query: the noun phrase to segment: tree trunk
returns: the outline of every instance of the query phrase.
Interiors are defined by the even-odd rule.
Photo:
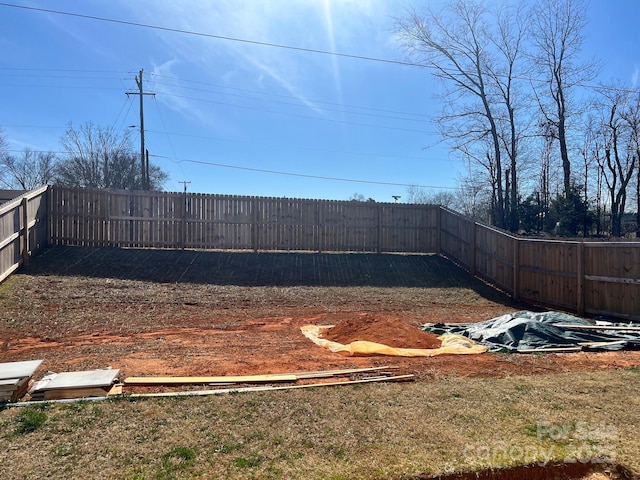
[[[565,127],[566,128],[564,116],[561,115],[558,124],[558,137],[564,177],[564,190],[565,198],[568,199],[571,193],[571,167],[568,152]]]

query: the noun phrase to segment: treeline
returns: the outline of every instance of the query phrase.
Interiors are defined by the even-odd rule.
[[[27,149],[17,155],[12,155],[7,152],[7,141],[0,131],[0,183],[4,188],[29,190],[44,185],[53,184],[76,187],[139,190],[161,190],[169,175],[159,167],[149,162],[148,158],[142,159],[140,153],[135,152],[132,146],[131,136],[128,130],[120,133],[111,128],[97,126],[89,122],[76,129],[70,123],[60,141],[60,153],[48,151],[34,151]]]
[[[640,237],[640,91],[633,85],[614,80],[606,84],[595,84],[601,62],[587,57],[582,51],[588,6],[585,0],[539,0],[508,5],[470,0],[448,2],[441,10],[414,11],[396,22],[396,32],[411,62],[421,65],[441,82],[441,108],[435,120],[443,137],[468,167],[456,193],[432,195],[414,190],[409,192],[410,201],[425,200],[421,195],[506,230],[523,233],[549,233],[568,236],[607,235],[622,236],[631,230]],[[634,212],[635,221],[629,218],[628,211]]]

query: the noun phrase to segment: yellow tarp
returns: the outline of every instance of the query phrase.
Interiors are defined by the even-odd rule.
[[[444,354],[477,354],[486,352],[489,348],[482,345],[478,345],[468,338],[457,334],[445,334],[437,338],[442,342],[441,347],[434,349],[425,349],[397,348],[375,342],[365,341],[356,341],[346,345],[335,342],[322,338],[323,333],[334,325],[323,326],[309,325],[300,327],[303,335],[319,346],[326,348],[333,352],[346,356],[386,355],[393,356],[416,357],[429,357]]]

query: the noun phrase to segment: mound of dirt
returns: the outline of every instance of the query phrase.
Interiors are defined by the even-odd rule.
[[[439,348],[441,343],[437,335],[423,331],[406,323],[400,319],[378,318],[372,315],[365,315],[347,319],[338,323],[324,334],[324,338],[345,345],[355,341],[369,341],[379,343],[398,348],[409,348],[430,349]]]

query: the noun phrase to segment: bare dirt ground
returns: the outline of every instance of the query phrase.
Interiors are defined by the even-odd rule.
[[[427,322],[469,322],[486,320],[506,313],[535,307],[516,304],[441,257],[420,255],[204,252],[54,247],[33,259],[29,268],[11,276],[0,287],[0,362],[44,359],[36,378],[49,371],[74,371],[109,367],[121,369],[121,377],[157,375],[247,375],[375,366],[399,366],[399,373],[413,373],[420,382],[451,377],[498,377],[640,366],[639,351],[531,355],[511,354],[448,355],[424,358],[372,357],[343,357],[313,344],[300,333],[301,325],[328,325],[372,319],[384,322],[402,322],[416,327]],[[390,345],[399,339],[386,338]]]

